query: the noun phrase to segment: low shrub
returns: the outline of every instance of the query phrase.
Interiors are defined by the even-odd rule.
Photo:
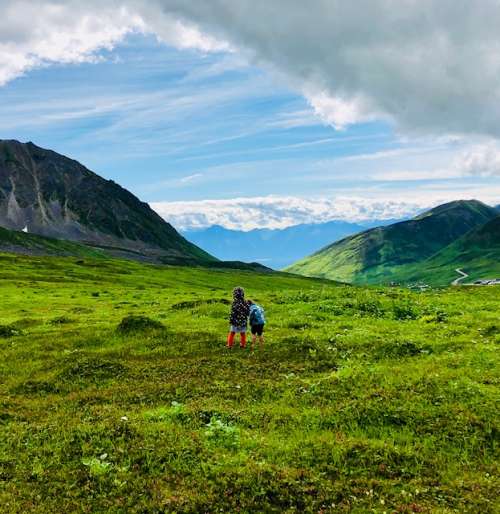
[[[0,325],[0,337],[5,338],[9,338],[14,336],[21,335],[22,332],[18,329],[17,329],[12,326],[4,325]]]
[[[227,423],[216,417],[212,417],[210,421],[206,426],[205,432],[205,436],[209,442],[214,444],[214,445],[228,448],[237,447],[239,446],[240,438],[240,432],[239,428],[231,424]]]
[[[130,315],[123,318],[117,328],[118,332],[123,334],[127,334],[131,333],[152,330],[160,330],[166,327],[160,322],[152,319],[145,316],[140,316]]]
[[[101,380],[123,376],[127,369],[120,362],[105,360],[97,358],[82,358],[66,367],[58,376],[59,379],[65,381],[72,381],[80,379],[91,379],[98,383]]]
[[[406,300],[394,301],[393,304],[393,313],[394,319],[403,321],[406,320],[414,320],[419,318],[420,314],[419,310],[416,304],[407,299]]]
[[[406,341],[393,341],[385,343],[379,346],[375,352],[375,356],[380,359],[387,358],[395,358],[410,357],[419,355],[432,353],[432,346],[419,344],[412,341],[404,340]]]

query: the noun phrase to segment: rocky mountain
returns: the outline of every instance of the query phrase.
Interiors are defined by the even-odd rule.
[[[15,231],[23,231],[37,235],[83,243],[95,247],[105,248],[107,252],[116,255],[154,262],[175,263],[200,263],[217,261],[213,257],[185,239],[170,225],[151,209],[147,203],[142,202],[131,193],[112,181],[103,179],[76,161],[49,150],[43,149],[31,143],[24,144],[14,140],[0,140],[0,226]]]
[[[202,247],[220,259],[229,260],[256,261],[275,269],[281,269],[314,252],[328,244],[371,227],[390,223],[389,219],[385,221],[375,220],[368,222],[354,223],[338,220],[314,224],[301,224],[281,229],[256,229],[248,231],[233,230],[215,225],[207,228],[186,230],[182,232],[185,237],[197,245]]]
[[[449,202],[430,210],[410,220],[385,227],[379,227],[345,238],[290,266],[286,271],[311,276],[315,276],[356,283],[386,283],[393,280],[398,280],[405,266],[414,266],[424,262],[473,229],[484,225],[498,216],[498,211],[487,205],[475,200]]]

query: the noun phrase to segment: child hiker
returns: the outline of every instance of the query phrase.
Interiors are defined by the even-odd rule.
[[[249,319],[251,330],[252,337],[251,348],[253,350],[257,336],[259,337],[259,345],[261,349],[264,342],[264,338],[263,333],[265,322],[266,324],[264,309],[260,305],[256,304],[250,300],[248,300],[249,308]]]
[[[244,297],[244,290],[240,287],[236,287],[233,291],[233,302],[231,307],[230,320],[230,331],[227,340],[227,348],[231,349],[234,344],[235,334],[240,333],[240,348],[246,348],[246,341],[247,319],[249,315],[249,306]]]

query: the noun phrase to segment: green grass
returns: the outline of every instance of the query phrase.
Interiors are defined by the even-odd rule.
[[[69,241],[45,237],[33,234],[10,230],[0,227],[0,251],[5,251],[6,248],[16,249],[16,251],[22,251],[26,253],[33,254],[61,256],[69,256],[93,258],[103,258],[108,256],[105,252],[85,245]]]
[[[500,244],[498,240],[500,218],[496,210],[480,202],[474,200],[450,202],[431,210],[411,220],[368,230],[343,239],[293,264],[286,270],[303,275],[321,277],[355,284],[389,284],[393,282],[405,283],[423,281],[435,285],[447,285],[458,276],[454,270],[458,267],[466,267],[474,279],[490,276],[498,267]]]
[[[498,468],[500,298],[496,288],[457,288],[416,293],[397,289],[359,288],[277,274],[146,266],[124,261],[63,258],[30,258],[3,254],[0,259],[0,511],[8,513],[103,512],[109,513],[212,512],[494,513],[500,510]],[[228,303],[234,285],[246,287],[249,297],[263,304],[269,319],[264,351],[225,350]]]

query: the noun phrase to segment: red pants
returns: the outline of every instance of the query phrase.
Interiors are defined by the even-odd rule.
[[[234,344],[235,334],[235,332],[231,332],[228,334],[227,341],[227,346],[228,348],[232,348]],[[246,344],[246,333],[241,332],[240,335],[240,346],[241,348],[245,348]]]

